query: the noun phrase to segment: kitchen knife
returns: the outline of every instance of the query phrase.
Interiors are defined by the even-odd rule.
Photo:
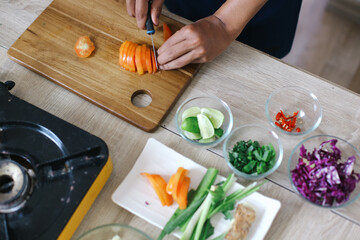
[[[154,45],[153,36],[152,36],[155,32],[150,12],[151,12],[151,7],[152,1],[150,0],[148,2],[148,8],[147,17],[145,25],[146,25],[147,34],[151,36],[152,46],[154,54],[156,66],[157,69],[159,69],[158,66],[157,58]]]

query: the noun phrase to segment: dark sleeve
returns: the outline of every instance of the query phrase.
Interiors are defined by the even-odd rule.
[[[290,51],[294,38],[302,0],[269,0],[247,25],[237,39],[237,40],[264,52],[276,57],[281,58],[285,56]],[[165,0],[166,7],[172,12],[192,21],[196,21],[202,18],[212,15],[226,1],[222,0]]]

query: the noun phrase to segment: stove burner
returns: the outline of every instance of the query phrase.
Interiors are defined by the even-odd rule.
[[[27,240],[69,239],[101,189],[111,172],[112,167],[106,144],[99,138],[86,132],[10,94],[8,90],[14,86],[13,82],[0,83],[0,240]]]
[[[18,163],[10,159],[0,161],[0,213],[8,213],[16,211],[21,208],[25,204],[26,200],[30,193],[31,187],[31,180],[29,175],[22,166]]]

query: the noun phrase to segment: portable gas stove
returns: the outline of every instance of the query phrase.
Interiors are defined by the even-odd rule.
[[[5,83],[0,82],[0,240],[49,239],[70,239],[112,172],[112,164],[106,144],[100,139],[12,95],[9,91],[15,84],[9,81]]]

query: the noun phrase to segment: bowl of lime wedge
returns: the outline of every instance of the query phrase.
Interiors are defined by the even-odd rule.
[[[177,129],[182,137],[188,142],[195,145],[208,148],[214,147],[224,140],[230,133],[233,126],[233,117],[229,106],[222,100],[216,97],[200,96],[202,97],[197,97],[187,100],[180,105],[176,113],[175,121]]]

